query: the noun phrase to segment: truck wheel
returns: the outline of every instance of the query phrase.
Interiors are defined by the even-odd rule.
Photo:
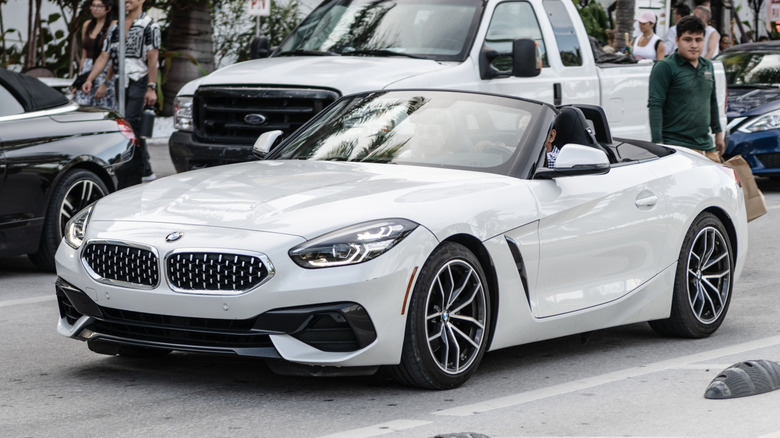
[[[724,227],[720,220],[712,214],[704,212],[697,217],[686,234],[678,260],[671,311],[669,319],[650,322],[651,327],[661,335],[691,338],[701,338],[709,336],[717,330],[725,318],[730,302],[733,283],[734,264],[732,247]]]
[[[430,389],[449,389],[462,385],[476,370],[485,352],[488,338],[491,309],[485,276],[478,260],[466,247],[448,241],[436,249],[421,270],[412,295],[407,318],[406,331],[401,363],[391,369],[395,379],[404,384]]]
[[[87,170],[77,169],[67,173],[55,188],[46,212],[40,243],[37,253],[29,255],[30,259],[40,268],[47,271],[54,272],[55,268],[54,256],[58,246],[62,239],[67,221],[78,212],[93,202],[107,195],[109,190],[105,183],[95,174]]]

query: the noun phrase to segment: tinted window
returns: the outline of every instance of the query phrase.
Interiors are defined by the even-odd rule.
[[[780,83],[780,53],[772,52],[727,52],[717,58],[723,63],[726,73],[728,85],[772,85]]]
[[[554,33],[559,49],[563,66],[582,66],[582,61],[581,50],[574,26],[564,5],[560,0],[545,0],[543,4],[552,25]]]
[[[20,114],[24,112],[23,108],[8,90],[1,86],[0,87],[0,117],[5,116],[11,115]]]
[[[532,6],[526,2],[506,2],[498,5],[494,11],[488,30],[486,38],[486,45],[492,49],[501,52],[512,52],[512,41],[517,38],[528,38],[533,40],[538,44],[543,60],[543,66],[549,67],[544,42],[540,28]],[[496,58],[491,64],[500,71],[512,71],[512,58],[506,56]]]

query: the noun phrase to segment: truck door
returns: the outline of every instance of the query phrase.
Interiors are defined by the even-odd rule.
[[[543,1],[508,1],[497,4],[493,11],[485,37],[483,47],[501,52],[510,52],[514,38],[529,38],[536,42],[542,55],[543,67],[539,76],[533,78],[505,77],[481,80],[480,91],[524,97],[555,104],[580,103],[599,104],[599,83],[592,57],[582,50],[590,50],[588,45],[583,46],[579,34],[586,32],[579,21],[577,27],[572,20],[571,13],[578,17],[575,7],[564,4],[561,0],[545,0]],[[498,57],[491,63],[500,71],[511,71],[511,57]]]

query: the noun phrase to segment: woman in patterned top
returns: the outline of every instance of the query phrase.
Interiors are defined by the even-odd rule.
[[[91,71],[95,60],[100,54],[110,26],[115,25],[117,21],[112,19],[114,15],[114,0],[91,0],[90,10],[93,18],[84,23],[82,30],[82,40],[81,59],[79,71],[80,74]],[[98,106],[113,109],[117,109],[115,88],[113,78],[114,73],[112,66],[108,66],[95,78],[95,85],[89,94],[80,89],[76,90],[75,95],[76,102],[82,105]]]

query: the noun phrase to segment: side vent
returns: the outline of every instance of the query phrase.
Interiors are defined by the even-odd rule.
[[[525,266],[524,261],[522,256],[518,244],[514,240],[507,236],[505,236],[507,243],[511,253],[516,265],[517,270],[522,282],[523,288],[530,307],[530,300],[527,277],[527,272]]]

